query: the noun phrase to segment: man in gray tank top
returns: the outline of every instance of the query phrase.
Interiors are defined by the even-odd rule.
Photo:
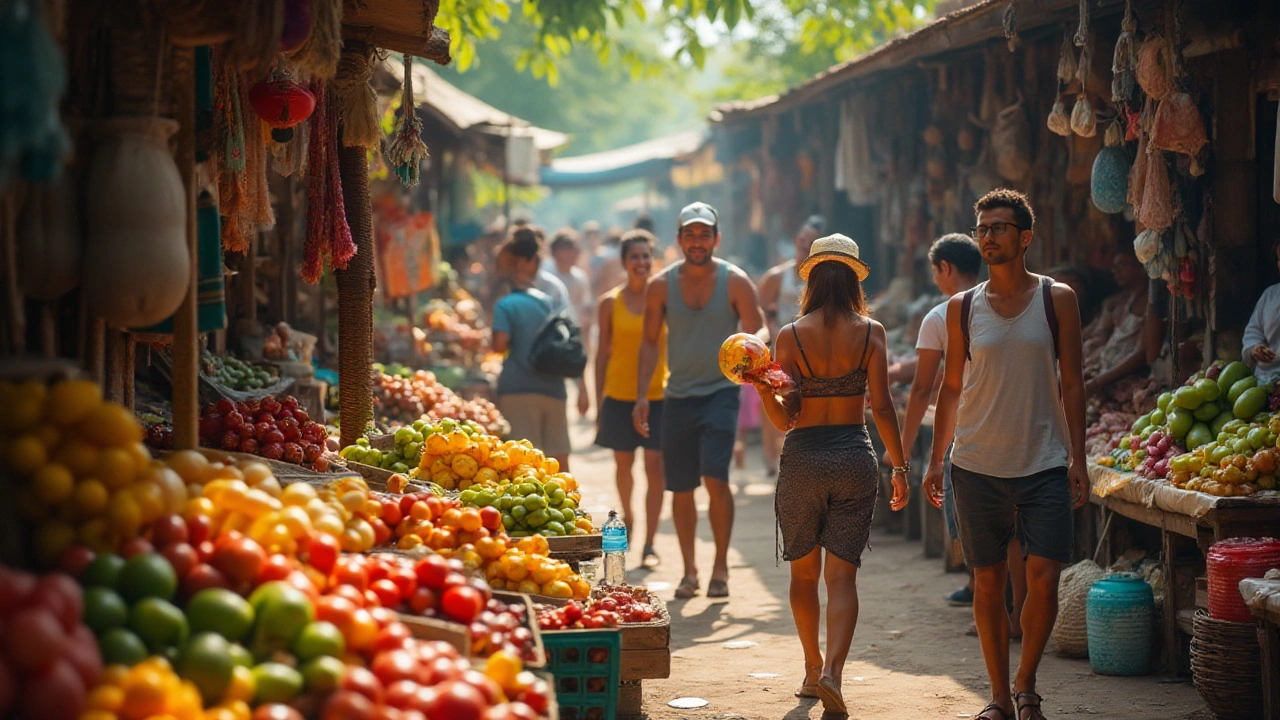
[[[988,193],[974,205],[978,223],[973,230],[991,279],[947,302],[947,336],[944,379],[936,406],[934,439],[924,490],[935,506],[941,506],[944,457],[954,438],[951,473],[966,561],[974,573],[974,617],[992,690],[992,702],[975,717],[981,720],[1043,720],[1035,676],[1057,614],[1058,581],[1062,565],[1072,559],[1072,510],[1086,503],[1090,491],[1084,446],[1085,404],[1079,307],[1071,288],[1026,271],[1025,253],[1033,238],[1034,214],[1024,194],[1002,188]],[[1016,536],[1024,551],[1028,591],[1021,616],[1022,656],[1010,692],[1009,623],[1003,598],[1008,574],[1006,550]]]
[[[650,280],[646,290],[644,332],[639,355],[637,399],[632,419],[640,435],[649,437],[647,389],[657,364],[658,343],[663,322],[668,326],[667,362],[670,373],[665,393],[661,437],[666,486],[673,494],[673,517],[684,565],[684,575],[675,593],[678,599],[693,597],[699,588],[695,550],[697,515],[693,491],[705,484],[709,497],[709,513],[716,549],[707,596],[727,597],[728,551],[735,511],[728,476],[736,433],[740,389],[720,372],[718,357],[722,341],[736,332],[758,333],[765,324],[754,284],[742,270],[713,256],[720,239],[717,213],[711,206],[697,201],[680,211],[677,240],[685,258]]]

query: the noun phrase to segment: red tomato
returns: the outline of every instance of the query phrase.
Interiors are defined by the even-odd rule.
[[[371,668],[373,672],[385,686],[399,680],[413,680],[418,677],[419,663],[413,655],[404,650],[392,650],[378,654],[374,659]]]
[[[539,679],[535,679],[522,694],[520,700],[528,705],[539,717],[546,713],[549,702],[549,688],[546,682]],[[529,673],[528,677],[537,678]]]
[[[9,613],[19,607],[27,595],[34,589],[36,582],[35,576],[29,573],[0,566],[0,617],[8,617]]]
[[[502,516],[501,511],[492,506],[486,506],[480,509],[480,515],[483,527],[491,531],[496,531],[502,527]]]
[[[306,550],[308,564],[316,568],[327,575],[332,572],[338,558],[341,553],[341,547],[339,541],[332,536],[321,532],[316,531],[309,534]]]
[[[172,566],[179,579],[185,577],[200,561],[197,550],[184,541],[165,545],[160,554],[165,557]]]
[[[416,681],[408,680],[398,680],[388,685],[385,690],[384,703],[389,706],[403,710],[413,708],[419,685]]]
[[[210,564],[221,571],[235,583],[253,582],[266,562],[266,553],[258,543],[237,533],[222,536],[216,543]]]
[[[447,589],[441,599],[441,608],[444,613],[455,620],[468,624],[480,614],[485,604],[485,599],[481,592],[472,587],[465,585],[459,585]]]
[[[211,520],[208,516],[200,515],[194,515],[185,521],[188,533],[188,542],[194,546],[197,546],[204,541],[209,539]]]
[[[71,664],[64,660],[59,660],[40,672],[25,677],[21,693],[17,703],[18,716],[46,720],[76,720],[84,708],[86,693],[85,685]]]
[[[182,577],[180,589],[183,597],[190,598],[201,590],[212,587],[225,588],[231,588],[231,582],[221,571],[205,563],[199,563],[192,568],[186,576]]]
[[[435,609],[437,606],[437,596],[432,590],[424,586],[420,586],[408,597],[408,605],[413,614],[420,615],[428,609]]]
[[[384,628],[393,623],[397,623],[399,619],[396,611],[392,609],[380,607],[369,608],[370,612],[380,629]]]
[[[395,564],[378,556],[374,557],[366,561],[367,576],[370,583],[386,578]]]
[[[455,659],[444,656],[439,656],[425,665],[424,670],[427,685],[435,686],[447,681],[455,679],[459,674]]]
[[[293,563],[290,558],[282,554],[277,553],[268,556],[258,572],[255,583],[259,585],[269,582],[283,580],[293,571]]]
[[[24,600],[24,605],[42,607],[50,610],[61,625],[63,632],[70,634],[79,624],[83,613],[83,600],[80,587],[69,575],[62,573],[53,573],[39,577],[35,586]]]
[[[94,633],[86,626],[80,624],[69,636],[65,651],[64,658],[70,662],[83,682],[86,688],[90,688],[96,685],[103,667],[103,663]]]
[[[398,606],[402,600],[399,587],[390,579],[383,578],[372,583],[371,591],[377,595],[380,600],[381,606],[388,608],[394,608]]]
[[[180,515],[168,515],[156,520],[151,527],[151,537],[154,544],[161,548],[174,543],[189,543],[189,533],[187,524]]]
[[[346,629],[350,627],[355,613],[358,608],[350,599],[337,595],[326,595],[319,598],[315,603],[316,619],[334,624],[346,635]]]
[[[371,589],[364,591],[365,603],[365,608],[374,608],[383,607],[382,600],[380,596]]]
[[[359,692],[348,690],[342,690],[333,693],[324,708],[322,720],[370,720],[374,711],[374,704],[369,698]]]
[[[418,584],[417,577],[411,569],[403,567],[396,567],[390,573],[388,577],[396,586],[400,593],[401,598],[409,598],[417,588]]]
[[[356,692],[376,704],[382,703],[384,695],[384,687],[382,683],[374,673],[366,668],[358,666],[349,666],[341,684],[341,689]]]
[[[344,628],[344,634],[349,648],[361,652],[370,651],[376,641],[379,629],[376,621],[368,610],[362,608],[356,610],[352,616],[349,633]]]
[[[154,547],[151,542],[140,536],[131,538],[121,546],[120,555],[127,559],[140,554],[148,554],[154,552]]]
[[[337,596],[345,598],[357,607],[364,607],[367,603],[367,598],[363,592],[348,584],[335,584],[330,590],[328,594],[332,596]]]
[[[361,557],[350,555],[342,555],[333,569],[333,578],[335,583],[352,586],[362,593],[368,588],[369,580],[367,563]]]
[[[215,546],[213,542],[209,540],[205,540],[196,545],[195,546],[198,558],[201,563],[208,563],[211,559],[215,550]]]
[[[467,683],[452,681],[437,689],[437,696],[426,713],[429,720],[480,720],[487,707],[484,695],[478,690]]]
[[[256,708],[251,716],[251,720],[303,720],[304,716],[296,709],[285,704],[281,703],[269,703]]]
[[[386,499],[382,501],[382,507],[381,520],[389,526],[393,527],[399,524],[403,517],[404,513],[400,503],[390,499]]]
[[[375,538],[375,544],[380,545],[386,544],[392,537],[393,532],[386,522],[381,519],[375,519],[370,522],[374,530]]]
[[[421,559],[415,566],[415,574],[420,585],[435,590],[440,590],[445,587],[446,579],[451,571],[447,562],[442,556],[431,554]]]
[[[295,569],[291,571],[284,579],[285,583],[301,591],[309,597],[313,604],[319,597],[319,591],[310,577],[303,572]]]
[[[94,559],[95,553],[82,545],[73,545],[65,550],[61,555],[58,562],[58,568],[74,577],[78,578],[86,566]]]
[[[0,716],[7,716],[8,710],[12,706],[15,696],[15,677],[8,667],[7,660],[0,654]]]
[[[408,641],[413,635],[406,624],[394,622],[387,625],[380,630],[374,644],[373,651],[377,653],[385,653],[389,651],[403,649]]]
[[[492,705],[498,703],[502,695],[502,689],[495,681],[483,673],[473,669],[463,671],[460,680],[472,686],[481,692],[484,696],[487,704]]]
[[[44,669],[62,654],[67,638],[65,631],[53,610],[43,606],[29,606],[14,613],[7,618],[7,627],[3,637],[5,655],[16,670],[32,672]]]
[[[413,494],[407,494],[400,497],[397,506],[401,514],[401,518],[408,516],[412,507],[419,499]]]

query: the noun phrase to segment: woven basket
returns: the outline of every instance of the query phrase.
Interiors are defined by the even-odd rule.
[[[1255,623],[1241,623],[1213,619],[1203,610],[1198,610],[1194,618],[1192,639],[1190,645],[1190,660],[1193,682],[1210,709],[1219,720],[1253,720],[1262,716],[1261,661]]]
[[[1061,576],[1059,591],[1059,613],[1052,632],[1052,637],[1056,645],[1058,654],[1067,657],[1076,657],[1083,658],[1088,656],[1087,605],[1087,597],[1093,583],[1103,578],[1106,572],[1091,560],[1084,560],[1065,569]]]

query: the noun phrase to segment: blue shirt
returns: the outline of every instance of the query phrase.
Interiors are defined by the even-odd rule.
[[[529,365],[528,360],[530,349],[537,334],[551,314],[552,300],[544,293],[534,288],[514,291],[499,300],[494,307],[492,331],[507,333],[510,339],[508,353],[498,380],[497,391],[498,395],[515,394],[538,394],[561,400],[567,399],[564,379],[538,372]]]

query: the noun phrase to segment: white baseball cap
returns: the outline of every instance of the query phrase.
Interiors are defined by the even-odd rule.
[[[718,212],[711,206],[703,202],[695,202],[684,207],[679,214],[679,226],[684,227],[690,224],[697,223],[705,224],[713,227],[718,225]]]

